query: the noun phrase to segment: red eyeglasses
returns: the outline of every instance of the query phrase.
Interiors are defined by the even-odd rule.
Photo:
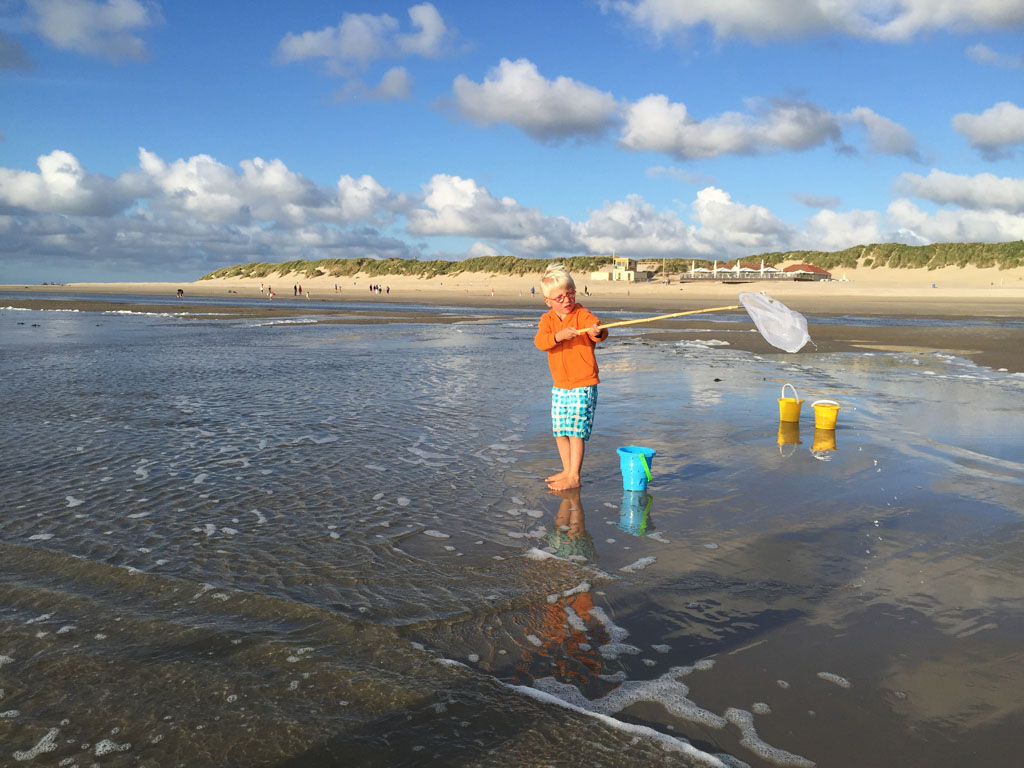
[[[576,295],[576,291],[569,291],[564,294],[559,296],[553,297],[547,297],[547,301],[548,300],[560,303],[567,301],[574,301]]]

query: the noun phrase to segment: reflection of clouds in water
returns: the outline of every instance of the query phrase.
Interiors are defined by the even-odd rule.
[[[924,659],[910,659],[902,665],[894,665],[883,679],[883,685],[896,693],[901,712],[915,720],[948,723],[953,720],[959,728],[972,729],[996,726],[1010,718],[1018,718],[1024,703],[1021,693],[1024,688],[1024,672],[1017,653],[1016,663],[1009,663],[1004,649],[993,645],[991,658],[980,657],[977,653],[950,649],[947,653]]]
[[[723,391],[714,381],[706,382],[690,382],[689,393],[694,406],[705,408],[714,407],[720,405],[725,398]]]

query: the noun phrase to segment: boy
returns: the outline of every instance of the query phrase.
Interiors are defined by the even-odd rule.
[[[552,389],[552,426],[563,471],[546,478],[549,489],[557,491],[581,487],[580,476],[586,440],[590,437],[597,400],[598,370],[594,353],[595,344],[607,338],[607,330],[598,328],[599,320],[575,301],[575,283],[562,264],[551,264],[541,280],[541,289],[544,300],[550,310],[541,317],[534,344],[541,350],[546,351],[554,385]]]

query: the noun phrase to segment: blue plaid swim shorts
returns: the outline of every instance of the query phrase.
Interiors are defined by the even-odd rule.
[[[565,436],[576,437],[588,440],[591,434],[596,407],[598,388],[596,384],[572,389],[553,387],[551,409],[553,436]]]

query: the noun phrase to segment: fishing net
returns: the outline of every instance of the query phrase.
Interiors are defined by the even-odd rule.
[[[813,344],[808,333],[806,319],[800,314],[790,309],[780,302],[763,294],[746,292],[739,294],[739,300],[754,322],[762,337],[772,345],[789,353],[795,353],[808,342]],[[673,313],[652,317],[620,321],[599,325],[602,329],[646,323],[690,315],[739,309],[738,305],[727,306]]]
[[[790,309],[780,302],[763,294],[746,292],[738,294],[739,300],[748,313],[762,337],[772,346],[790,353],[795,353],[811,340],[808,332],[806,319],[799,313]]]

